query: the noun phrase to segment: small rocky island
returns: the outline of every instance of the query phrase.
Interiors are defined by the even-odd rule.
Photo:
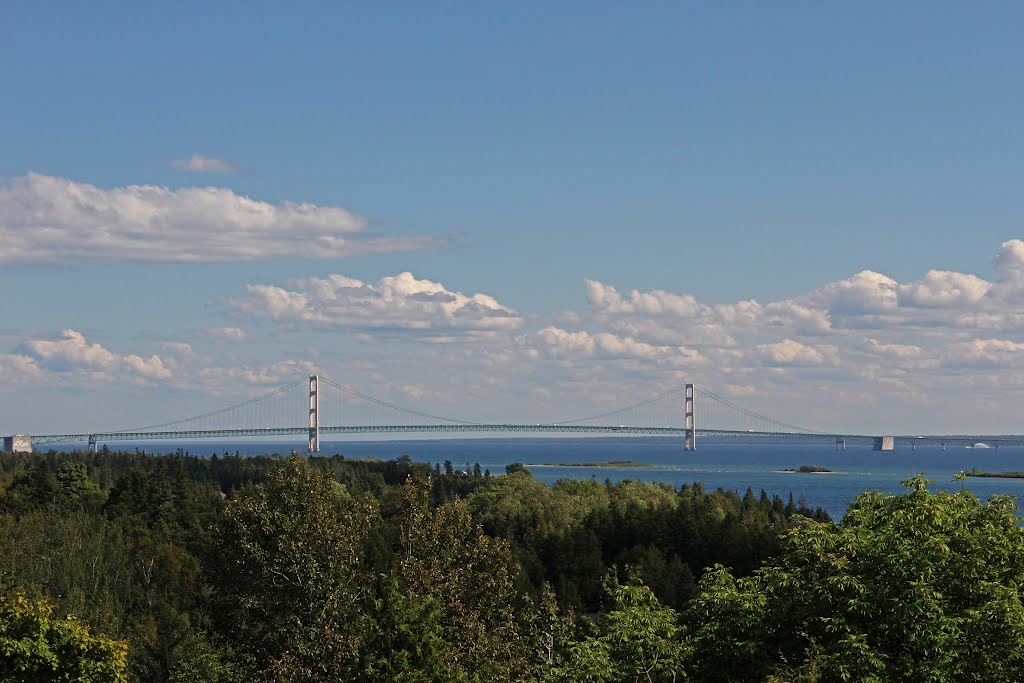
[[[802,465],[797,468],[784,468],[780,471],[784,472],[807,473],[832,473],[833,471],[824,467],[809,465]]]

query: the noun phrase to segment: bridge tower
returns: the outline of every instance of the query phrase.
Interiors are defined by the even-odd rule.
[[[310,453],[319,452],[320,448],[319,441],[318,397],[318,375],[314,374],[309,377],[309,420],[308,443],[308,449]]]
[[[685,414],[684,421],[685,438],[684,447],[684,451],[692,451],[696,450],[694,400],[695,396],[694,391],[694,384],[688,382],[685,386],[684,401],[684,410]]]

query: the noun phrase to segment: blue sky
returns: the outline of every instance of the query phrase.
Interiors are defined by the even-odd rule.
[[[311,368],[385,399],[501,419],[583,412],[650,395],[691,378],[760,411],[831,430],[1024,432],[1016,410],[1024,384],[1024,265],[1021,74],[1024,11],[1018,3],[498,3],[174,4],[16,3],[0,5],[0,314],[0,432],[105,429],[209,409],[281,384]]]

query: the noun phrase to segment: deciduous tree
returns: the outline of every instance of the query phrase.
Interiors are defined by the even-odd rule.
[[[126,679],[126,664],[127,646],[123,643],[92,634],[86,626],[71,617],[66,618],[54,617],[52,605],[46,601],[32,602],[19,593],[10,598],[0,597],[0,680],[12,683],[68,683],[86,681],[93,683],[123,683]]]
[[[908,493],[896,496],[874,492],[859,495],[837,527],[808,521],[786,534],[782,554],[748,578],[736,580],[723,567],[707,573],[701,581],[701,592],[688,609],[694,670],[707,681],[747,680],[968,681],[1024,681],[1024,535],[1011,498],[998,495],[983,503],[968,491],[931,493],[923,476],[904,481]]]
[[[295,455],[264,482],[239,496],[225,510],[224,541],[227,554],[222,580],[223,606],[228,613],[232,634],[265,680],[300,681],[347,680],[357,668],[362,630],[361,606],[369,584],[361,566],[361,542],[378,515],[374,502],[351,496],[328,475],[312,468]]]

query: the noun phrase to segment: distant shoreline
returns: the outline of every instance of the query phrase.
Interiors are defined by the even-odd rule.
[[[657,466],[649,463],[644,463],[626,460],[611,460],[600,462],[568,463],[527,463],[526,467],[561,467],[584,468],[653,468]]]
[[[968,477],[991,478],[1022,479],[1024,479],[1024,472],[1017,471],[999,472],[988,472],[973,470],[965,473]]]

